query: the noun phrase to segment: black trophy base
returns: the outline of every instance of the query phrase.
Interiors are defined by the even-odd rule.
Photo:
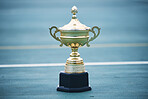
[[[59,86],[57,87],[57,91],[72,92],[80,92],[87,91],[91,90],[91,87],[89,85],[88,76],[88,72],[80,73],[73,73],[71,74],[63,72],[60,72],[59,77]]]

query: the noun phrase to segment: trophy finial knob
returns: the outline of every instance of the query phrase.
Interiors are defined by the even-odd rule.
[[[72,15],[73,13],[72,19],[77,19],[76,14],[77,13],[78,13],[77,7],[75,6],[73,6],[71,10]]]
[[[78,13],[77,7],[75,6],[73,6],[71,10],[71,14],[72,12],[74,16],[77,12]]]

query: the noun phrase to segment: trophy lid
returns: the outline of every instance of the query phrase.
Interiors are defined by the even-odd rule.
[[[78,13],[77,7],[75,6],[73,6],[71,10],[71,14],[72,12],[73,14],[71,21],[67,24],[62,27],[59,28],[59,30],[88,30],[91,28],[89,27],[88,27],[85,25],[79,22],[79,21],[76,16],[76,13]]]

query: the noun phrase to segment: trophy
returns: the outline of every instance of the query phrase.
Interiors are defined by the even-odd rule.
[[[95,40],[93,39],[97,38],[100,32],[100,28],[96,27],[98,26],[91,27],[93,28],[88,27],[85,25],[80,23],[76,16],[76,14],[78,11],[76,6],[73,6],[71,10],[71,12],[73,15],[71,20],[68,24],[63,26],[63,27],[58,28],[55,26],[51,26],[53,27],[49,28],[51,36],[55,39],[61,43],[60,45],[62,48],[63,44],[71,48],[72,52],[66,62],[65,67],[65,71],[61,71],[59,75],[59,84],[57,88],[57,91],[72,92],[79,92],[91,90],[91,88],[89,84],[88,76],[88,72],[86,71],[85,70],[85,66],[82,58],[80,58],[80,54],[78,52],[78,48],[83,46],[86,44],[87,47],[90,47],[89,42]],[[89,36],[89,32],[91,32],[93,33],[93,37],[90,38]],[[60,32],[60,38],[56,36],[56,32],[57,33]],[[52,33],[53,29],[55,30],[54,33]],[[97,29],[97,33],[96,34],[95,29]]]

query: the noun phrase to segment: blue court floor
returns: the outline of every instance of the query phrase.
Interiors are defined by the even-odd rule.
[[[0,71],[1,73],[0,78],[0,98],[3,99],[55,99],[77,99],[75,98],[82,99],[80,98],[89,99],[147,99],[148,95],[148,86],[146,82],[148,81],[148,65],[116,65],[114,66],[87,66],[86,68],[89,73],[90,86],[92,87],[92,91],[77,93],[72,93],[58,92],[57,93],[56,88],[58,84],[58,75],[59,71],[63,70],[63,67],[32,67],[26,68],[28,67],[22,68],[23,67],[13,68],[1,68]]]

